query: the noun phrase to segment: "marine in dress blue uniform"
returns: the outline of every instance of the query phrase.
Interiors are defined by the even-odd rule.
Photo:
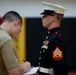
[[[67,52],[66,47],[62,39],[62,36],[60,26],[56,27],[55,27],[49,30],[48,31],[48,35],[46,37],[45,41],[43,41],[43,46],[42,44],[39,58],[39,64],[38,62],[39,66],[39,73],[37,74],[42,75],[68,75],[68,71],[66,59],[66,50]],[[53,8],[56,10],[57,9],[57,13],[58,11],[60,15],[61,14],[64,14],[63,10],[64,12],[66,9],[59,6],[53,4],[53,5],[49,3],[45,2],[43,2],[43,5],[52,7]],[[52,10],[46,10],[48,9],[44,10],[44,12],[40,14],[43,14],[44,16],[48,15],[52,15],[50,14],[54,13],[54,11]],[[56,8],[58,8],[60,9],[58,9]],[[56,12],[55,10],[55,14]]]

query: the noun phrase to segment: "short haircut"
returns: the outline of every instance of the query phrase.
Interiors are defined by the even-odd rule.
[[[12,22],[16,20],[20,20],[20,21],[22,25],[22,18],[21,17],[17,12],[13,11],[10,11],[6,13],[3,17],[3,18],[2,22],[9,21],[7,22]]]
[[[57,17],[61,23],[62,20],[64,15],[62,14],[57,14]]]

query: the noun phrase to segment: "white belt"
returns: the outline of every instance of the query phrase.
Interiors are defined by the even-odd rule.
[[[49,74],[54,75],[54,71],[53,68],[48,69],[46,68],[40,67],[39,71],[45,73]]]

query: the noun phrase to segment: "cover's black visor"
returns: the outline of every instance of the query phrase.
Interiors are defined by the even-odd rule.
[[[56,13],[52,10],[45,10],[41,13],[39,14],[42,15],[53,15],[51,14]]]

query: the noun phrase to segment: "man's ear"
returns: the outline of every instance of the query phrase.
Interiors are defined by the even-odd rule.
[[[15,26],[19,26],[20,22],[20,20],[16,20],[15,25]]]
[[[53,18],[53,20],[56,20],[57,19],[57,15],[54,15]]]

